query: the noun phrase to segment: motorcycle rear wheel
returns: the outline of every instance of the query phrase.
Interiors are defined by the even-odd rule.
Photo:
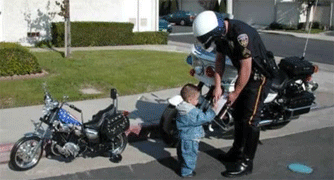
[[[42,145],[37,149],[36,150],[36,154],[34,150],[35,150],[36,147],[41,140],[39,137],[35,136],[30,136],[32,137],[24,137],[18,140],[13,147],[11,151],[10,158],[10,162],[9,162],[12,166],[14,170],[22,171],[30,169],[37,165],[43,153],[43,145]],[[29,157],[32,156],[34,152],[35,154],[33,157]]]
[[[162,115],[159,125],[159,128],[160,134],[163,140],[167,146],[172,147],[176,147],[178,141],[175,135],[176,127],[176,119],[177,111],[175,107],[171,105],[169,105],[165,110]]]
[[[118,135],[112,140],[114,141],[110,142],[114,144],[113,148],[109,150],[110,153],[117,154],[121,154],[125,149],[127,145],[128,141],[128,139],[125,133],[122,133]]]

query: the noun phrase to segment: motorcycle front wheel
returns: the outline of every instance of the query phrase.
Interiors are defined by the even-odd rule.
[[[43,145],[37,147],[39,143],[42,140],[38,137],[36,136],[33,136],[29,137],[24,137],[17,141],[13,147],[11,151],[10,158],[10,163],[14,169],[15,170],[23,171],[26,170],[30,169],[37,165],[43,153]]]
[[[171,105],[169,105],[165,110],[163,113],[159,124],[159,128],[160,134],[164,142],[170,147],[176,147],[178,141],[175,135],[176,127],[176,119],[177,111],[175,107]]]

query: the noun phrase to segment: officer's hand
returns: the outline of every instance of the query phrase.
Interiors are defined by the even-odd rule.
[[[231,106],[235,101],[237,98],[239,94],[238,94],[234,91],[232,92],[228,95],[227,104]]]
[[[216,104],[221,96],[222,94],[222,88],[218,86],[216,87],[215,88],[213,92],[213,98],[214,104]]]

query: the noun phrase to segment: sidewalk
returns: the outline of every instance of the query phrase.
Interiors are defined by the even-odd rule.
[[[288,35],[294,36],[300,38],[306,38],[313,39],[317,40],[330,41],[334,42],[334,31],[329,31],[321,33],[316,34],[298,33],[284,31],[272,30],[260,30],[259,28],[258,32],[273,34],[277,34]]]
[[[130,128],[127,133],[129,136],[129,141],[135,141],[149,137],[152,130],[157,131],[157,127],[162,113],[167,105],[166,99],[180,93],[180,88],[175,88],[151,93],[146,93],[119,97],[119,109],[130,111]],[[42,105],[35,106],[23,107],[7,109],[0,109],[0,163],[4,163],[8,162],[11,148],[16,141],[24,135],[24,133],[33,131],[34,127],[30,120],[33,119],[37,122],[42,113]],[[90,47],[79,48],[72,48],[73,51],[90,50],[110,50],[133,49],[153,50],[162,51],[184,52],[189,53],[192,45],[184,43],[173,42],[169,41],[167,45],[147,45],[125,46]],[[104,99],[99,99],[73,102],[74,105],[83,110],[84,121],[90,120],[92,115],[108,106],[111,102],[111,98],[106,98]],[[329,81],[333,75],[333,68],[326,65],[321,65],[319,69],[326,69],[325,74],[321,74],[315,79],[318,81],[320,88],[327,88],[323,90],[324,94],[319,97],[325,100],[326,98],[328,103],[324,106],[331,106],[332,102],[330,98],[329,101],[327,97],[328,94],[332,96],[332,84],[328,85],[328,77]],[[51,51],[48,49],[32,48],[33,51]],[[76,117],[80,117],[80,114],[75,114],[75,112],[71,111]],[[63,51],[63,48],[57,48],[56,51]],[[330,36],[334,40],[334,36]]]

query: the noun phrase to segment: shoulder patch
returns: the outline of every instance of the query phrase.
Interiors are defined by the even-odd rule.
[[[247,47],[248,43],[249,43],[249,39],[247,34],[240,34],[237,38],[237,39],[239,43],[242,47]]]

